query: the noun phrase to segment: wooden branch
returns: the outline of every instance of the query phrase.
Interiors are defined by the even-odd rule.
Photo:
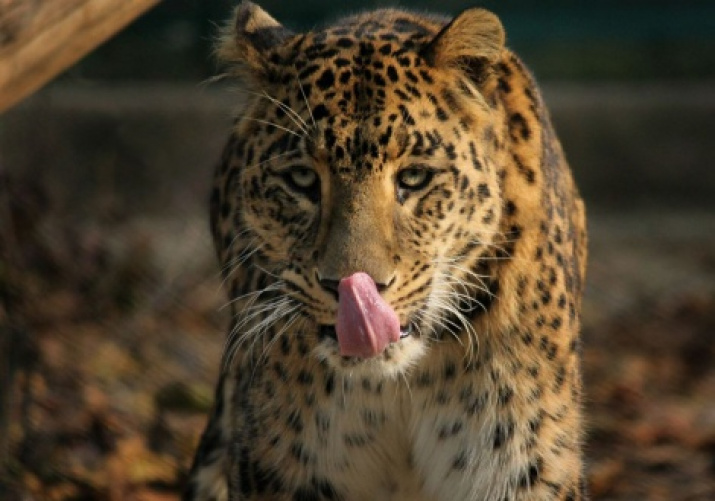
[[[0,113],[39,88],[125,26],[145,11],[159,2],[159,0],[0,0]]]

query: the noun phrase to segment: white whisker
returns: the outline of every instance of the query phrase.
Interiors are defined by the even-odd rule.
[[[304,136],[308,136],[308,125],[298,113],[289,106],[268,95],[264,90],[262,96],[268,99],[275,104],[285,112],[293,122],[296,125],[300,128]]]
[[[271,126],[284,131],[299,138],[303,137],[302,135],[288,128],[270,121],[265,120],[253,117],[243,116],[239,120],[246,120],[255,122],[260,123]]]
[[[314,129],[316,129],[317,125],[314,117],[308,100],[303,87],[302,84],[298,78],[297,81],[301,93],[303,98],[312,123]]]

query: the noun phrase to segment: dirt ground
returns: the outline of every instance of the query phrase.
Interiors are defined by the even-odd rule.
[[[11,327],[5,341],[12,378],[3,389],[9,402],[8,431],[9,466],[2,479],[0,498],[7,500],[175,500],[209,409],[226,319],[220,308],[224,301],[203,219],[133,220],[107,226],[96,220],[76,225],[15,211],[15,240],[9,243],[19,266],[4,269],[5,323]],[[584,362],[588,427],[588,476],[594,500],[715,500],[715,215],[687,213],[667,217],[645,214],[591,216],[591,253],[588,288],[584,308]]]

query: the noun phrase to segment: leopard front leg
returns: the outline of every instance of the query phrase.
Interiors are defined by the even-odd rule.
[[[182,497],[182,501],[228,501],[229,497],[227,480],[228,476],[229,460],[228,450],[230,437],[230,428],[229,424],[232,387],[231,374],[224,373],[220,377],[216,391],[214,407],[199,444]]]

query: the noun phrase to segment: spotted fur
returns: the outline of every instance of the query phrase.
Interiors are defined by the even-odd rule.
[[[535,81],[517,57],[504,46],[504,33],[498,18],[485,10],[470,9],[451,20],[396,10],[379,10],[345,18],[324,29],[295,35],[254,4],[240,4],[219,48],[219,56],[243,82],[245,98],[217,172],[211,200],[212,230],[229,297],[233,317],[214,409],[195,458],[184,500],[585,500],[582,470],[579,349],[579,313],[586,259],[585,212]],[[334,335],[338,279],[359,271],[369,273],[410,334],[372,359],[341,358]]]

